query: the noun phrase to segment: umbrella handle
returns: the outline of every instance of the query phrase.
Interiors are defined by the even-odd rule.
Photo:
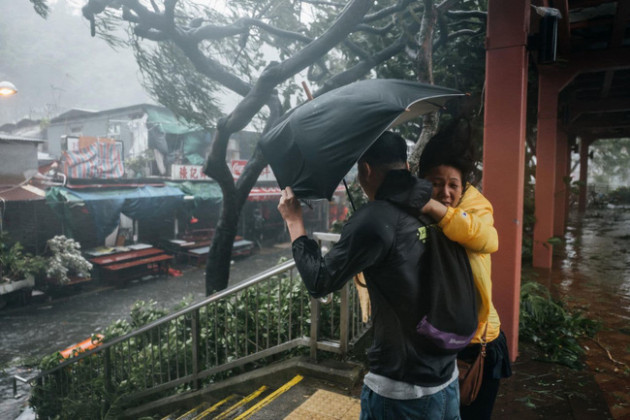
[[[309,88],[305,81],[302,81],[301,83],[304,90],[306,94],[307,98],[309,101],[313,99],[313,97]]]
[[[353,200],[351,195],[346,181],[344,177],[343,179],[343,183],[345,187],[347,194],[353,210],[354,213],[356,210]]]

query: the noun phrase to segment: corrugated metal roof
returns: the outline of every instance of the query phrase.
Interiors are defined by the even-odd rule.
[[[7,133],[0,133],[0,141],[16,141],[33,142],[42,143],[46,141],[44,139],[32,138],[20,136],[15,135]]]

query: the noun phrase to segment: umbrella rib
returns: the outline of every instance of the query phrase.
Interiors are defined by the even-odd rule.
[[[350,192],[346,181],[344,176],[343,181],[343,183],[345,187],[347,194],[353,210],[353,212],[356,211],[356,208],[352,197]]]

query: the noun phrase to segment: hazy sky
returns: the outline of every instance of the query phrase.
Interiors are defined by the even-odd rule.
[[[70,109],[77,108],[97,111],[143,103],[154,103],[142,86],[139,71],[131,49],[114,50],[100,38],[90,36],[89,22],[81,15],[81,8],[87,0],[49,0],[50,10],[49,17],[45,20],[35,13],[30,2],[25,0],[0,0],[0,80],[11,81],[18,89],[18,94],[7,98],[0,98],[0,126],[6,123],[15,123],[25,118],[35,119],[52,118]],[[241,98],[232,92],[224,92],[219,99],[224,105],[224,112],[229,113]],[[200,2],[220,9],[224,0],[201,0]],[[304,20],[312,19],[309,8],[304,8]],[[297,76],[297,81],[306,80],[306,70]],[[277,59],[275,53],[268,52],[268,60]]]
[[[133,56],[130,50],[115,51],[102,40],[90,36],[88,21],[82,17],[77,6],[85,2],[74,0],[60,0],[51,2],[51,13],[46,21],[34,12],[30,2],[23,0],[0,0],[0,52],[2,56],[0,63],[0,80],[9,80],[18,87],[18,95],[0,99],[0,125],[28,118],[52,117],[70,108],[79,108],[100,110],[146,102],[152,102],[141,86],[139,72]]]

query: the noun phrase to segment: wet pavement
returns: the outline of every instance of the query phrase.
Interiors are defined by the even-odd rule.
[[[138,300],[155,300],[160,308],[170,310],[187,297],[197,301],[205,298],[205,283],[204,268],[178,265],[174,267],[183,271],[183,276],[149,277],[143,280],[127,282],[123,287],[101,286],[85,286],[76,294],[50,299],[39,299],[26,307],[13,305],[0,311],[0,419],[15,419],[27,398],[28,386],[18,382],[19,399],[14,399],[11,378],[14,374],[26,378],[34,376],[37,372],[23,366],[32,365],[38,358],[77,343],[100,331],[117,319],[128,319],[131,307]],[[288,243],[269,248],[264,248],[251,256],[234,260],[231,267],[230,284],[234,284],[277,264],[281,257],[290,257],[291,252]]]
[[[577,371],[558,365],[535,360],[535,351],[528,345],[520,344],[519,356],[513,367],[514,377],[502,382],[495,408],[494,419],[605,419],[630,420],[630,314],[630,207],[589,210],[582,218],[573,213],[570,218],[564,245],[555,250],[553,270],[535,270],[538,282],[545,284],[555,297],[563,299],[571,308],[584,311],[586,316],[602,322],[602,329],[593,340],[588,339],[581,342],[586,351],[586,369]]]
[[[600,320],[604,326],[594,339],[582,342],[587,351],[586,362],[591,373],[602,391],[614,419],[630,419],[630,207],[590,210],[579,224],[574,222],[565,236],[566,245],[558,260],[557,269],[547,278],[558,296],[564,297],[571,306],[584,310],[591,318]]]

